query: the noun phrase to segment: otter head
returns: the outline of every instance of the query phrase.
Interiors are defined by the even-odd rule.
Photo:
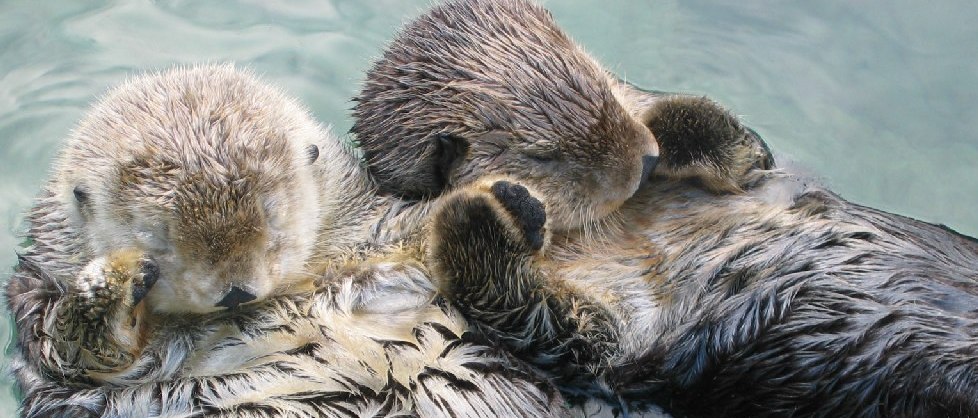
[[[152,309],[164,312],[207,312],[234,307],[275,294],[305,278],[306,262],[314,247],[320,218],[318,175],[312,163],[318,156],[317,145],[326,135],[297,104],[249,76],[224,66],[176,70],[137,78],[111,93],[76,131],[62,165],[64,198],[68,200],[92,253],[97,255],[121,248],[137,248],[158,262],[161,277],[146,299]]]
[[[652,133],[629,114],[616,99],[606,73],[557,26],[547,11],[523,0],[475,0],[451,2],[436,8],[405,27],[369,72],[354,109],[355,123],[352,130],[364,152],[367,163],[383,191],[414,199],[439,194],[447,188],[465,185],[487,175],[507,175],[548,197],[548,217],[554,229],[572,228],[601,218],[618,208],[653,170],[658,153]]]

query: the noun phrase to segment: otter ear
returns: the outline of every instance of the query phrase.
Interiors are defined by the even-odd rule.
[[[73,194],[78,207],[79,212],[81,213],[84,218],[88,218],[88,214],[89,214],[91,210],[90,206],[91,198],[89,190],[83,185],[77,185],[73,190]]]
[[[318,146],[314,144],[310,144],[306,149],[307,154],[308,158],[308,163],[311,164],[315,162],[319,158],[320,152]]]
[[[406,141],[381,140],[371,137],[358,138],[364,155],[367,169],[375,179],[382,194],[390,194],[412,200],[429,198],[439,195],[452,185],[464,159],[470,149],[470,140],[460,136],[443,132],[444,133],[423,134]]]
[[[431,194],[438,194],[450,185],[452,173],[456,169],[467,153],[469,148],[469,142],[462,137],[447,133],[440,133],[435,136],[434,142],[434,162],[435,166],[433,172],[435,177],[436,187],[440,190],[436,190]]]
[[[81,185],[77,185],[73,190],[73,194],[80,207],[81,206],[85,206],[89,203],[90,199],[89,193],[85,187]]]

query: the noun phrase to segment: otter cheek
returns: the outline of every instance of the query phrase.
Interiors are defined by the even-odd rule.
[[[159,312],[168,312],[172,311],[172,303],[176,298],[169,280],[158,280],[158,281],[147,295],[145,299],[145,303],[152,311]]]
[[[259,271],[266,271],[270,277],[279,277],[292,275],[300,271],[303,267],[307,258],[306,254],[302,254],[300,249],[287,249],[277,254],[270,254],[269,258],[272,262],[267,264],[267,266]]]
[[[580,184],[577,197],[582,200],[581,205],[584,209],[582,214],[584,223],[598,221],[608,216],[620,208],[626,200],[633,196],[638,189],[640,182],[640,171],[632,170],[625,171],[625,167],[619,166],[607,167],[604,173],[596,170],[590,172],[588,180],[593,184],[590,188]]]
[[[634,176],[628,175],[623,175],[621,165],[616,165],[602,168],[592,168],[588,170],[584,179],[578,184],[577,197],[583,199],[588,208],[596,210],[619,201],[623,201],[633,193],[632,187],[638,186],[634,183]],[[594,213],[590,215],[594,217],[598,213]]]
[[[311,277],[307,272],[306,262],[309,258],[304,256],[300,257],[284,253],[276,259],[279,263],[270,263],[266,269],[268,278],[266,281],[269,286],[269,292],[274,292],[279,289],[293,286]]]
[[[265,274],[257,274],[251,284],[250,288],[252,292],[256,297],[256,301],[261,301],[275,293],[277,281],[273,278],[277,276],[272,276]]]

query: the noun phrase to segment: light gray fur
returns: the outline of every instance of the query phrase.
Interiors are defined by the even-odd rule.
[[[12,368],[25,395],[22,416],[296,417],[313,416],[548,416],[564,412],[561,395],[525,366],[502,353],[469,340],[466,321],[437,298],[425,270],[409,248],[386,244],[410,235],[428,209],[372,194],[375,187],[351,151],[315,123],[301,106],[248,74],[226,65],[183,68],[138,77],[120,86],[95,106],[70,139],[52,179],[29,214],[28,236],[32,241],[6,287],[8,303],[17,323],[17,341]],[[126,228],[144,218],[109,214],[97,232],[83,226],[93,215],[78,213],[72,194],[73,180],[86,181],[92,212],[159,211],[159,202],[116,201],[111,191],[129,150],[145,140],[157,147],[150,155],[168,155],[185,162],[175,169],[216,175],[219,166],[232,172],[252,163],[303,182],[301,171],[272,157],[296,158],[296,164],[303,163],[305,146],[315,143],[321,152],[313,171],[319,208],[289,212],[297,200],[272,202],[265,210],[281,209],[288,218],[307,214],[309,219],[284,219],[304,225],[301,234],[315,240],[297,276],[310,279],[311,289],[290,275],[266,284],[259,300],[236,311],[180,312],[178,300],[153,300],[154,287],[145,301],[149,340],[133,357],[121,356],[128,364],[105,366],[81,341],[69,340],[60,331],[85,326],[83,319],[64,315],[85,266],[119,246],[134,246],[156,257],[163,257]],[[231,158],[210,164],[207,159],[220,157],[216,144],[245,142],[248,147],[262,147],[283,139],[276,135],[285,135],[290,150],[257,161]],[[268,125],[242,134],[234,130],[250,117]],[[137,219],[133,224],[112,223],[110,219]],[[76,177],[64,173],[88,170]],[[170,179],[169,170],[156,179]],[[154,310],[162,302],[168,309]]]

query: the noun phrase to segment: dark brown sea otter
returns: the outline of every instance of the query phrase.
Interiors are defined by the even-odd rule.
[[[439,173],[447,182],[425,182],[448,195],[431,229],[429,262],[443,292],[490,338],[557,377],[569,392],[604,393],[640,404],[654,401],[679,416],[742,417],[785,416],[978,416],[978,243],[945,228],[853,204],[797,175],[768,169],[771,161],[757,137],[708,102],[650,95],[610,81],[616,100],[660,139],[660,167],[709,167],[713,162],[748,161],[708,171],[715,174],[732,173],[732,182],[696,178],[699,184],[656,176],[614,213],[579,228],[567,224],[561,208],[548,220],[550,210],[600,190],[578,185],[559,190],[546,181],[511,168],[519,159],[500,150],[519,150],[519,142],[506,148],[463,129],[483,111],[501,121],[530,118],[535,137],[557,137],[563,149],[584,149],[597,139],[563,134],[542,109],[563,109],[564,100],[587,104],[588,98],[563,99],[563,86],[587,75],[561,73],[525,57],[512,71],[478,63],[500,56],[518,56],[527,50],[559,64],[568,50],[542,41],[564,37],[544,10],[523,0],[448,2],[408,25],[368,76],[367,86],[358,99],[358,109],[387,109],[384,122],[359,116],[354,132],[361,137],[372,169],[381,177],[397,169],[409,181],[433,178],[409,173]],[[452,78],[484,85],[551,85],[552,102],[527,109],[456,97]],[[460,136],[471,149],[452,158],[418,158],[417,147],[427,147],[433,134],[444,131]],[[576,161],[555,160],[547,172],[557,178],[585,175]],[[409,196],[418,189],[393,181],[387,190]],[[425,89],[426,74],[437,74],[439,88]],[[575,111],[582,115],[602,113],[601,104]],[[703,190],[703,184],[713,191],[741,189],[741,193],[716,194]],[[526,48],[527,38],[550,49]],[[489,146],[500,153],[474,152]],[[458,191],[459,184],[478,185]]]

